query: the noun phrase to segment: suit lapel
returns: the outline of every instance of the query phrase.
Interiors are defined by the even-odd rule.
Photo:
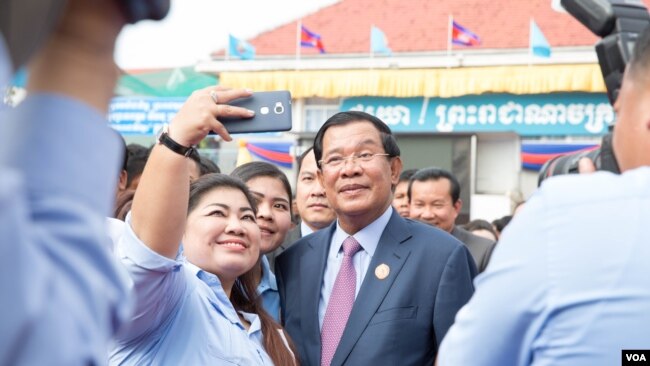
[[[302,333],[306,338],[303,343],[307,346],[308,365],[320,365],[321,344],[319,320],[318,313],[321,289],[330,241],[336,224],[334,223],[329,228],[321,230],[313,235],[307,243],[307,248],[301,257],[300,272],[300,287],[301,304],[302,308],[300,312],[301,316],[301,321]]]
[[[341,365],[348,356],[382,302],[407,259],[410,251],[407,245],[401,245],[412,236],[405,221],[395,210],[392,215],[385,229],[380,238],[377,248],[369,266],[354,304],[347,324],[331,365]],[[388,277],[382,280],[378,279],[375,273],[375,268],[381,264],[386,264],[390,270]]]

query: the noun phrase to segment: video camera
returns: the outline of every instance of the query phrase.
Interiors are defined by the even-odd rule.
[[[10,54],[12,63],[14,68],[21,66],[46,38],[62,16],[67,0],[1,0],[0,5],[0,30]],[[131,23],[146,19],[159,20],[165,17],[169,10],[171,0],[116,0],[119,4],[127,21]]]
[[[618,96],[625,68],[633,53],[635,43],[639,35],[650,23],[650,15],[647,9],[640,0],[561,0],[562,6],[575,18],[596,35],[602,38],[595,46],[600,68],[604,79],[610,104],[614,104]],[[610,126],[610,132],[603,137],[600,148],[586,152],[559,156],[550,160],[541,168],[538,180],[539,186],[545,178],[556,175],[578,173],[578,161],[584,157],[591,159],[598,170],[602,170],[619,173],[620,171],[612,149],[612,134]]]

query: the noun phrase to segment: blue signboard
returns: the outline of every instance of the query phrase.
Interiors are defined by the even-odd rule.
[[[187,98],[130,97],[113,98],[109,106],[108,119],[111,127],[124,135],[156,135],[159,130],[174,117]]]
[[[377,116],[385,122],[396,132],[438,132],[442,133],[461,132],[515,132],[522,136],[578,135],[585,136],[596,136],[606,134],[608,125],[614,123],[614,112],[605,94],[597,93],[552,93],[554,94],[532,95],[491,94],[466,96],[451,98],[408,98],[358,97],[344,99],[340,110],[361,110]]]

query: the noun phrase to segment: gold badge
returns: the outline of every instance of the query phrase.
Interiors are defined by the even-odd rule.
[[[390,270],[389,266],[385,264],[381,264],[377,266],[375,270],[375,274],[378,279],[382,280],[388,277]]]

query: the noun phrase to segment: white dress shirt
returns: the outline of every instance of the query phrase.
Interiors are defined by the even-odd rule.
[[[314,232],[304,221],[301,221],[300,226],[300,230],[301,237],[304,237]]]

